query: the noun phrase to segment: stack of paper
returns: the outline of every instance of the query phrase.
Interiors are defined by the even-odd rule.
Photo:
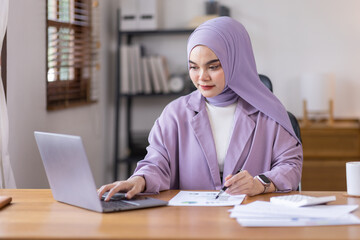
[[[360,224],[360,219],[354,215],[350,213],[359,207],[357,205],[321,205],[306,207],[287,207],[264,201],[256,201],[246,205],[236,205],[231,211],[230,217],[235,218],[242,226],[251,227],[269,227],[292,226],[310,226],[333,225],[343,225]]]

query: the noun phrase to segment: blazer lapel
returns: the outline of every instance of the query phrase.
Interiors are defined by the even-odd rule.
[[[248,154],[243,152],[246,144],[249,140],[255,127],[255,122],[248,116],[255,111],[250,112],[243,108],[242,104],[239,102],[235,113],[234,126],[225,161],[224,170],[224,179],[227,175],[236,173],[243,166],[245,158],[244,154]],[[243,161],[239,162],[241,156]]]
[[[195,116],[193,117],[190,123],[203,153],[207,161],[210,173],[214,184],[217,189],[221,188],[220,170],[218,165],[215,144],[213,139],[211,127],[207,112],[206,110],[205,103],[201,96],[193,94],[189,101],[188,107],[192,109],[192,110],[196,112]]]

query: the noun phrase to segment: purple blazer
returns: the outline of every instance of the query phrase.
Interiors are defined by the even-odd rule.
[[[156,193],[163,190],[173,189],[192,190],[219,190],[222,186],[218,164],[215,146],[210,124],[205,105],[205,99],[198,90],[190,94],[179,98],[168,104],[160,116],[156,121],[149,135],[149,144],[145,158],[139,162],[133,176],[143,176],[147,182],[145,192]],[[296,138],[276,122],[240,98],[237,105],[234,121],[234,128],[225,159],[224,166],[223,179],[229,174],[233,174],[240,169],[246,170],[253,176],[263,173],[274,183],[278,191],[284,191],[297,190],[301,177],[303,154],[302,147]]]

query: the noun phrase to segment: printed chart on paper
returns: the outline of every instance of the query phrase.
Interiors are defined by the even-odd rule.
[[[241,204],[244,199],[246,195],[231,195],[224,193],[217,199],[215,199],[218,193],[213,191],[212,192],[202,191],[180,191],[177,195],[170,200],[168,205],[173,206],[232,206],[236,205]]]

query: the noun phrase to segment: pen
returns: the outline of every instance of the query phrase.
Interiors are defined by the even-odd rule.
[[[224,186],[223,187],[219,192],[215,198],[215,200],[219,198],[221,194],[223,194],[226,190],[228,187]],[[236,174],[242,171],[242,169],[238,171],[235,173]]]

